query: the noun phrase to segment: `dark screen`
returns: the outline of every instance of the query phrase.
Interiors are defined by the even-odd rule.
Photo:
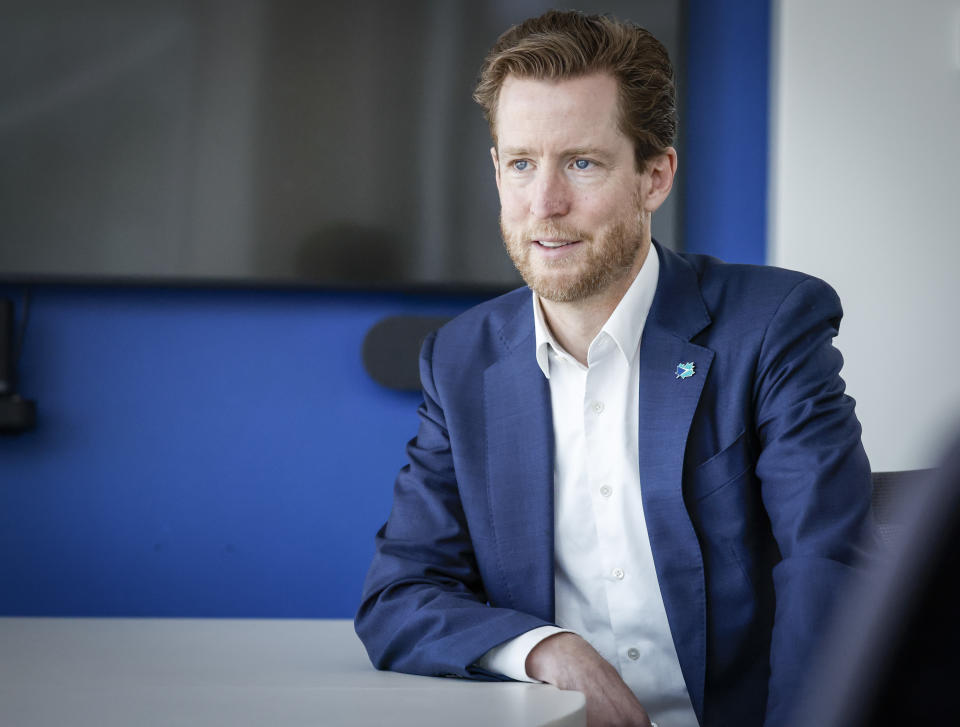
[[[485,120],[470,96],[483,55],[508,26],[551,6],[542,2],[405,1],[297,2],[290,0],[174,0],[89,2],[39,0],[3,3],[0,21],[0,277],[8,279],[134,280],[398,286],[509,287],[520,282],[501,246],[497,223],[498,206]],[[582,9],[634,20],[658,35],[678,61],[681,3],[672,1],[621,2],[581,2]],[[654,219],[654,236],[674,248],[679,245],[677,193]]]

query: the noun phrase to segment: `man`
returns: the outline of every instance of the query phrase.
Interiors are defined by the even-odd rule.
[[[674,86],[667,52],[647,31],[606,18],[553,11],[505,32],[485,61],[475,97],[488,114],[504,244],[528,287],[477,306],[426,339],[420,359],[424,396],[419,433],[408,447],[410,462],[397,479],[391,518],[381,531],[355,625],[376,667],[432,675],[539,680],[586,694],[589,725],[784,725],[815,637],[858,555],[857,539],[869,513],[869,470],[853,408],[838,374],[843,360],[831,344],[841,316],[839,301],[828,285],[802,274],[673,253],[651,241],[650,218],[671,191],[676,167]]]

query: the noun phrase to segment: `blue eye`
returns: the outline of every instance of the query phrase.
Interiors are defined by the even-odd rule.
[[[577,169],[581,170],[585,170],[591,165],[590,161],[583,159],[577,159],[574,163]]]
[[[518,171],[522,171],[526,169],[529,163],[525,160],[516,160],[513,164],[514,169]]]

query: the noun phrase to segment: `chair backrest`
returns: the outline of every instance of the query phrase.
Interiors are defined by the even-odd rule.
[[[874,516],[881,541],[885,544],[889,544],[897,539],[903,527],[903,505],[906,499],[917,495],[919,490],[930,478],[934,470],[930,469],[880,472],[872,472],[872,504]]]
[[[960,626],[956,617],[960,602],[955,592],[956,575],[960,570],[960,436],[936,470],[874,473],[874,507],[879,525],[895,542],[885,557],[876,559],[842,604],[836,623],[826,639],[819,666],[811,669],[806,699],[801,700],[802,718],[795,722],[825,727],[877,727],[910,724],[954,724],[956,720],[955,687],[960,681]]]

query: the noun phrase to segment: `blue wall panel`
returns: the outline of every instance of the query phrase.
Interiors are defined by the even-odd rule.
[[[687,55],[683,118],[681,122],[685,165],[680,183],[684,193],[684,246],[687,251],[710,254],[731,262],[764,263],[766,252],[770,4],[768,0],[688,0]]]
[[[259,291],[80,288],[35,288],[19,389],[39,404],[37,430],[18,437],[0,437],[0,614],[344,617],[355,610],[375,531],[387,516],[393,479],[404,460],[404,444],[416,429],[419,395],[394,392],[376,385],[362,369],[361,348],[365,332],[381,316],[403,313],[453,315],[478,300],[473,298],[443,300],[389,295]],[[17,298],[19,289],[0,289],[0,295]]]

